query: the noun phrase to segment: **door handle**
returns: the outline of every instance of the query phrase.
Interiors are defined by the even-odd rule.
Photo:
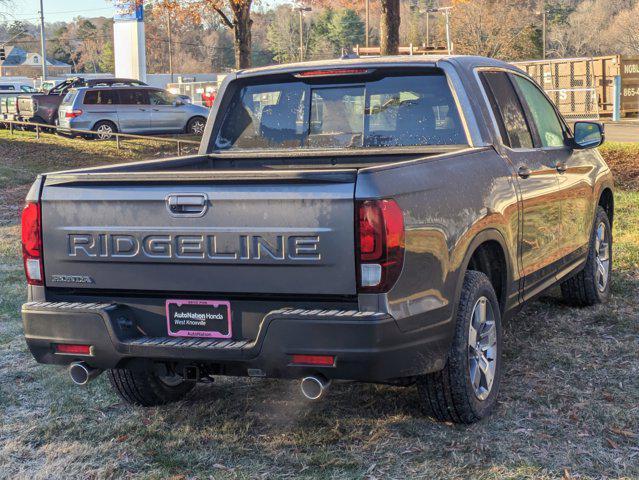
[[[518,174],[521,178],[526,179],[532,174],[532,172],[529,168],[525,166],[521,166],[518,170]]]
[[[166,197],[166,203],[170,216],[181,216],[198,217],[203,216],[207,209],[208,203],[208,198],[206,194],[171,194]]]
[[[567,171],[567,167],[565,163],[561,162],[558,162],[556,165],[556,170],[560,173],[564,173]]]

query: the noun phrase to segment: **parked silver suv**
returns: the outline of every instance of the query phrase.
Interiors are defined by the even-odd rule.
[[[74,129],[95,131],[97,139],[110,139],[115,132],[128,133],[176,133],[183,132],[199,135],[203,133],[209,109],[196,105],[188,104],[176,96],[162,89],[144,86],[105,86],[103,87],[83,87],[70,90],[63,100],[58,113],[58,125],[62,132]]]

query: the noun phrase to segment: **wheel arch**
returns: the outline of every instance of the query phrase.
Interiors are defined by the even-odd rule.
[[[608,217],[611,226],[613,225],[614,213],[614,197],[612,189],[608,185],[601,190],[598,201],[598,206],[601,206],[605,211]]]
[[[489,228],[478,233],[469,244],[459,270],[456,289],[455,302],[455,310],[460,299],[465,273],[469,270],[479,271],[487,275],[492,284],[500,304],[500,308],[502,315],[512,306],[512,297],[518,295],[518,291],[510,291],[513,284],[514,267],[512,264],[510,252],[504,237],[497,229]]]

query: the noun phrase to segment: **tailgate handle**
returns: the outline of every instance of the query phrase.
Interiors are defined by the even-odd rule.
[[[195,217],[199,217],[204,215],[208,206],[208,199],[206,194],[171,194],[167,196],[166,201],[167,208],[171,216],[177,216],[182,217],[186,216]]]

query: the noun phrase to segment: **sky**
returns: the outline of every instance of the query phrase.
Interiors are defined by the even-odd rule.
[[[46,22],[50,22],[68,20],[78,16],[90,17],[103,16],[112,16],[114,12],[113,2],[103,0],[84,0],[80,1],[62,0],[43,0],[45,19]],[[19,20],[28,21],[32,23],[39,21],[40,0],[10,0],[11,7],[0,6],[0,16],[6,21]]]
[[[64,21],[70,20],[78,16],[89,17],[103,16],[108,17],[114,14],[113,2],[110,0],[43,0],[45,18],[45,22]],[[33,23],[39,22],[40,0],[8,0],[12,7],[0,6],[0,21],[24,20]],[[271,0],[263,3],[271,4],[275,3],[286,3],[282,0]]]

